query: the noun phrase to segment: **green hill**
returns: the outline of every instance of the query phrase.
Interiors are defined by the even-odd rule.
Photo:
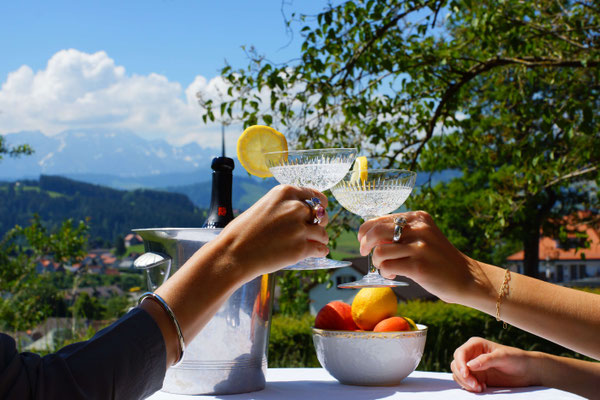
[[[241,211],[245,210],[251,206],[272,188],[278,184],[274,179],[259,179],[248,177],[242,177],[237,175],[233,177],[232,188],[232,204],[233,208]],[[166,187],[165,190],[186,195],[199,207],[208,209],[210,205],[211,192],[212,188],[212,180],[193,184],[170,187]]]
[[[205,219],[205,211],[195,206],[186,195],[154,190],[139,189],[128,191],[113,189],[97,185],[80,182],[62,177],[41,175],[38,181],[33,180],[5,183],[0,183],[0,236],[17,224],[25,226],[36,212],[49,228],[57,226],[65,219],[70,218],[77,221],[89,218],[90,238],[95,239],[99,238],[110,243],[114,242],[115,238],[128,234],[132,229],[139,228],[166,227],[200,227]]]

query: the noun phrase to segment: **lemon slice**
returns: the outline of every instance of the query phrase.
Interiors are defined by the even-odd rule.
[[[247,172],[258,177],[269,177],[273,176],[267,167],[264,156],[265,152],[286,151],[288,148],[285,136],[271,127],[259,125],[254,125],[247,128],[239,137],[237,143],[237,155],[238,159]]]
[[[354,183],[359,180],[366,181],[368,177],[368,161],[366,156],[360,156],[355,159],[350,182]]]

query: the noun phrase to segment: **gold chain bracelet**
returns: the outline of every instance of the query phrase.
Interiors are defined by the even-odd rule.
[[[507,268],[505,273],[503,282],[498,292],[497,300],[496,305],[496,320],[503,322],[503,328],[506,329],[508,324],[500,319],[500,309],[503,297],[508,296],[509,292],[509,282],[511,278],[509,268]]]

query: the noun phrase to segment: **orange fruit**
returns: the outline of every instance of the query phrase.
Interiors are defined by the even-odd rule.
[[[379,288],[362,288],[356,295],[352,304],[352,317],[357,326],[364,330],[371,330],[381,321],[396,314],[397,308],[397,299],[395,294],[391,288],[387,287],[381,287]]]
[[[385,319],[381,321],[374,327],[373,332],[384,332],[405,331],[410,331],[411,327],[408,321],[402,317],[395,316]]]
[[[351,312],[351,306],[341,301],[332,301],[323,307],[318,313],[315,320],[315,327],[319,329],[338,330],[347,330],[352,331],[357,329],[357,327],[353,320]]]

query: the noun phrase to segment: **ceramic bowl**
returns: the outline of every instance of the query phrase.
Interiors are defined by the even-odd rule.
[[[418,330],[413,331],[393,332],[349,331],[325,330],[313,328],[313,340],[319,362],[329,373],[341,383],[350,385],[373,386],[390,386],[399,384],[402,380],[415,370],[420,361],[423,354],[426,339],[427,327],[417,323]]]

